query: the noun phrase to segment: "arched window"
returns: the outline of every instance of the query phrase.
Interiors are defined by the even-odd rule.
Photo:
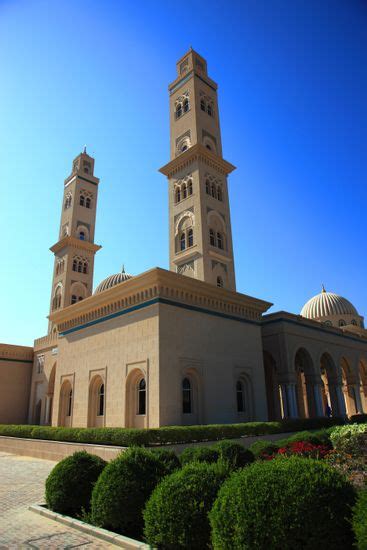
[[[211,194],[213,198],[216,198],[217,196],[216,192],[216,188],[214,184],[212,184],[211,187]]]
[[[79,239],[81,240],[85,240],[85,233],[84,231],[80,231],[79,234]]]
[[[188,247],[189,247],[193,246],[194,242],[193,244],[193,229],[189,229],[187,234],[188,242]]]
[[[205,183],[206,189],[206,193],[210,195],[210,184],[209,180],[206,180]]]
[[[77,296],[73,294],[71,297],[71,304],[75,304],[77,301]]]
[[[210,243],[210,245],[214,246],[216,245],[215,238],[215,234],[213,230],[211,228],[209,231]]]
[[[331,321],[326,321],[322,324],[325,326],[331,327],[332,325]]]
[[[339,322],[339,327],[345,326],[346,324],[346,322],[342,319],[340,319]]]
[[[192,412],[192,392],[190,380],[188,378],[184,378],[182,382],[182,405],[183,409],[182,410],[184,414],[191,414]]]
[[[357,326],[357,322],[354,318],[351,322],[352,325]]]
[[[142,379],[141,379],[138,385],[138,401],[137,399],[138,405],[138,412],[137,414],[141,415],[145,415],[146,413],[146,383],[144,378]]]
[[[73,262],[72,266],[72,270],[76,272],[78,269],[78,263],[76,259],[74,259]]]
[[[200,101],[200,106],[202,111],[206,111],[206,107],[205,102],[203,99]]]
[[[91,207],[91,199],[88,197],[87,196],[85,203],[86,208],[90,209]]]
[[[217,232],[217,244],[218,248],[223,249],[223,237],[221,233],[219,232]]]
[[[88,273],[88,262],[84,261],[86,262],[83,262],[83,273],[86,274]]]
[[[223,281],[222,277],[218,276],[217,279],[217,287],[222,288],[223,288],[224,284],[223,286]]]
[[[182,105],[180,102],[176,107],[176,119],[177,119],[182,116]]]
[[[206,148],[211,151],[212,149],[210,145],[208,144],[206,144]]]
[[[103,416],[104,414],[104,407],[105,399],[104,384],[102,383],[99,388],[98,393],[98,416]]]
[[[183,105],[183,109],[185,113],[188,112],[189,108],[189,100],[186,98],[184,101]]]
[[[186,246],[186,237],[185,232],[182,232],[180,238],[180,249],[181,251],[185,250]]]
[[[68,194],[65,199],[65,201],[64,208],[66,209],[70,208],[72,202],[72,198],[71,194]]]
[[[245,410],[245,405],[244,396],[243,385],[241,381],[237,381],[236,386],[236,396],[237,408],[237,412],[244,412]]]
[[[72,389],[70,389],[68,397],[67,410],[67,415],[65,415],[70,417],[72,412],[72,403],[73,393]]]
[[[80,259],[78,262],[78,267],[77,271],[81,273],[83,269],[83,263]]]
[[[222,191],[221,186],[218,186],[217,189],[217,199],[220,201],[224,200],[223,199]]]
[[[183,199],[186,199],[187,197],[187,188],[186,184],[183,184],[182,190],[183,194]]]
[[[189,180],[188,182],[187,189],[189,197],[193,192],[192,181],[193,180]]]
[[[176,203],[180,202],[181,198],[181,191],[179,187],[177,187],[176,192]]]
[[[181,147],[181,152],[185,152],[188,148],[187,144],[183,144]]]
[[[208,115],[211,116],[213,115],[212,107],[209,103],[207,109],[207,111]]]
[[[85,199],[84,195],[80,195],[80,203],[79,201],[80,206],[85,206]]]

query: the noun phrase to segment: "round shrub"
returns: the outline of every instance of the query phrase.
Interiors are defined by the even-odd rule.
[[[53,511],[72,516],[77,516],[81,514],[83,509],[88,512],[90,508],[90,501],[93,488],[96,482],[106,465],[106,462],[98,456],[89,454],[85,451],[81,451],[69,456],[62,460],[53,468],[46,481],[46,502],[48,507]]]
[[[355,492],[350,483],[334,469],[320,461],[295,457],[290,458],[279,458],[269,462],[258,461],[249,467],[234,473],[222,487],[212,510],[209,515],[212,528],[212,540],[214,549],[229,550],[280,548],[284,550],[324,548],[342,549],[351,548],[353,540],[350,523],[351,509],[355,500]]]
[[[165,466],[168,472],[170,473],[179,468],[180,468],[181,464],[179,459],[173,450],[169,449],[160,448],[152,450],[154,453]]]
[[[363,455],[366,453],[367,445],[367,424],[352,424],[348,425],[335,427],[332,431],[330,437],[332,444],[335,450],[357,456]]]
[[[253,462],[254,461],[254,457],[253,453],[249,450],[244,448],[241,444],[232,441],[224,440],[215,444],[212,448],[218,452],[219,456],[219,460],[223,460],[227,462],[231,469],[236,469],[241,468]]]
[[[210,528],[208,515],[221,485],[228,474],[228,469],[222,464],[212,464],[196,462],[185,466],[163,480],[156,488],[147,503],[144,513],[145,528],[144,533],[149,545],[163,549],[180,549],[201,550],[207,547],[210,541]]]
[[[180,458],[181,464],[184,465],[194,462],[205,462],[212,463],[217,461],[219,457],[219,452],[212,447],[202,446],[197,446],[193,447],[188,447],[181,453]]]
[[[92,494],[91,507],[91,520],[94,524],[134,538],[140,538],[142,531],[143,524],[142,511],[146,501],[157,484],[164,476],[172,472],[171,466],[161,461],[157,453],[138,447],[131,447],[108,464],[97,481]]]
[[[363,489],[365,490],[360,491],[358,495],[356,504],[353,511],[353,530],[355,534],[357,546],[358,550],[367,550],[367,488]]]
[[[267,440],[258,440],[249,447],[249,451],[254,455],[255,459],[261,459],[273,455],[277,452],[279,448],[277,444]]]

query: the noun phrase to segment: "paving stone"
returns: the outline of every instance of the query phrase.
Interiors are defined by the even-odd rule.
[[[92,550],[103,549],[116,549],[117,546],[103,541],[28,510],[28,506],[32,504],[39,504],[44,502],[44,488],[45,480],[56,462],[0,452],[0,550],[34,549],[45,550],[67,549],[78,548]]]

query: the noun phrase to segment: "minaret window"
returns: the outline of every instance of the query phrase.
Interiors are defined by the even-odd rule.
[[[217,198],[217,194],[215,185],[213,183],[211,186],[211,194],[213,198]]]
[[[193,180],[189,180],[188,182],[187,189],[189,197],[193,192],[192,181]]]
[[[217,247],[221,249],[223,249],[223,237],[221,233],[219,232],[217,232]]]
[[[189,100],[187,99],[185,99],[183,103],[183,110],[185,113],[189,111]]]
[[[181,191],[179,187],[177,187],[176,192],[176,203],[179,203],[181,199]]]
[[[180,249],[181,251],[185,250],[186,246],[186,237],[185,232],[182,232],[180,238]]]
[[[217,279],[217,287],[222,288],[223,288],[224,284],[223,286],[223,281],[222,277],[218,276]]]
[[[183,184],[182,188],[183,198],[184,199],[188,198],[187,197],[187,189],[186,184]]]
[[[182,115],[183,114],[182,105],[183,104],[179,103],[176,108],[176,119],[180,118]]]
[[[60,308],[61,306],[62,290],[61,286],[57,286],[56,291],[55,289],[54,297],[52,303],[52,309],[55,310]]]
[[[72,196],[70,192],[66,197],[65,199],[64,208],[65,209],[67,209],[71,207],[72,201]]]
[[[91,207],[91,199],[88,197],[87,196],[85,203],[86,208],[90,209]]]
[[[213,230],[211,228],[209,231],[210,243],[210,245],[215,246],[216,246],[215,234]]]
[[[205,181],[206,193],[210,195],[210,184],[209,180],[207,180]]]
[[[213,114],[212,108],[210,104],[208,104],[207,111],[208,115],[210,116],[214,115]]]
[[[75,258],[73,260],[72,269],[73,271],[86,274],[88,273],[88,261],[86,260]]]
[[[71,304],[75,304],[77,301],[77,297],[76,295],[72,295],[71,298]]]
[[[79,239],[81,240],[85,240],[85,233],[84,231],[80,231],[79,234]]]
[[[220,186],[218,186],[217,189],[217,198],[219,201],[223,201],[223,199],[222,190]]]
[[[104,388],[104,384],[102,383],[98,391],[98,416],[102,416],[104,415],[105,395]]]
[[[185,152],[188,148],[188,147],[186,143],[182,145],[181,149],[181,153]]]
[[[204,102],[203,98],[200,102],[200,104],[201,110],[205,112],[206,110],[205,100]]]
[[[193,230],[191,229],[189,229],[187,235],[188,247],[192,247],[194,243],[193,238]]]
[[[80,200],[79,202],[80,206],[85,206],[85,199],[84,195],[80,195]]]

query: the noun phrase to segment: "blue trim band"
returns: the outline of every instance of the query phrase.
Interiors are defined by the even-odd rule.
[[[64,336],[69,334],[89,327],[112,319],[126,314],[135,311],[145,308],[158,303],[169,305],[193,311],[240,322],[243,323],[261,326],[261,322],[257,321],[253,321],[236,317],[231,315],[226,314],[205,309],[197,306],[189,305],[162,298],[155,298],[148,301],[112,314],[97,319],[67,330],[60,333],[60,336]]]
[[[359,338],[346,334],[340,334],[331,332],[326,329],[320,324],[320,327],[316,327],[304,325],[300,322],[291,319],[281,318],[276,319],[268,320],[263,320],[262,325],[268,325],[276,323],[283,322],[295,325],[300,326],[307,329],[326,333],[330,335],[343,338],[347,338],[354,341],[358,342],[362,344],[367,344],[367,342],[364,342],[363,339]]]

